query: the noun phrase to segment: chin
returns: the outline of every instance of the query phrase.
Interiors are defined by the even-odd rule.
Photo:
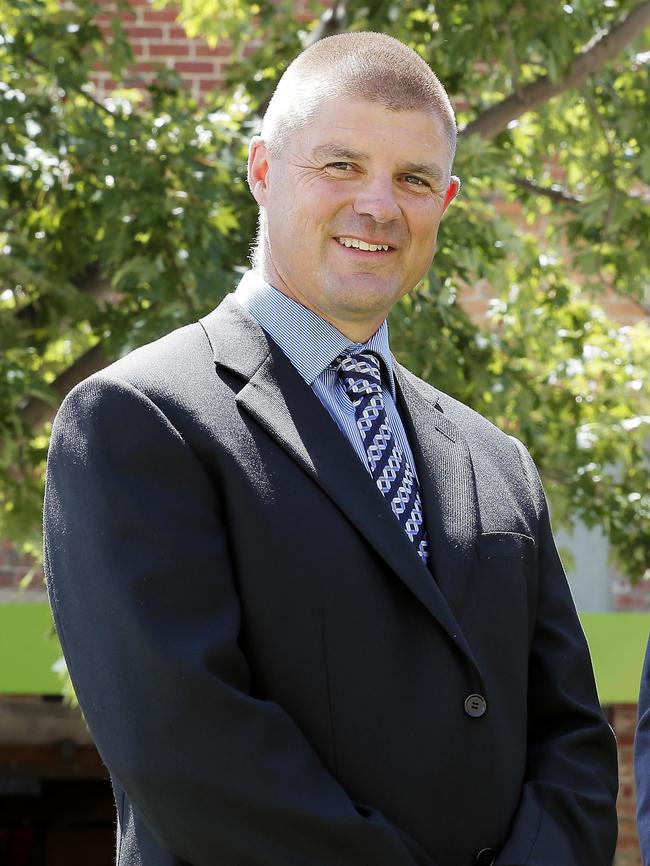
[[[374,274],[360,273],[362,274],[350,274],[341,280],[342,288],[350,287],[355,290],[355,294],[362,294],[368,298],[384,299],[389,299],[398,296],[400,289],[400,284],[397,280],[378,277]]]

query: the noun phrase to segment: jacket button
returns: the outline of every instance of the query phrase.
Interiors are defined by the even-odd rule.
[[[495,851],[490,848],[485,848],[480,850],[476,856],[475,861],[476,866],[491,866],[495,861]]]
[[[479,718],[485,714],[487,707],[487,703],[484,697],[479,694],[471,694],[465,699],[464,708],[467,715],[473,718]]]

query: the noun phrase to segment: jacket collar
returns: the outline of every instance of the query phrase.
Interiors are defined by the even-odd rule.
[[[236,400],[321,487],[391,568],[435,618],[465,655],[476,665],[473,655],[457,622],[453,608],[461,599],[469,574],[475,527],[475,494],[468,448],[454,426],[436,407],[438,394],[402,369],[395,372],[417,465],[436,582],[421,560],[360,461],[314,393],[285,356],[230,294],[212,313],[200,320],[212,347],[215,365],[240,375],[243,383]]]
[[[474,473],[469,447],[459,428],[443,413],[439,393],[400,365],[396,365],[395,373],[400,395],[400,412],[407,429],[416,464],[431,554],[432,569],[445,598],[455,613],[459,615],[467,594],[477,538],[479,532],[478,503]]]

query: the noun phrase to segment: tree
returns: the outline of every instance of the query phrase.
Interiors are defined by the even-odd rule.
[[[637,581],[647,567],[649,465],[644,443],[650,414],[641,387],[650,346],[647,325],[621,326],[609,320],[598,303],[606,291],[647,304],[650,178],[647,32],[650,25],[650,0],[579,0],[565,5],[519,0],[456,0],[432,5],[410,0],[337,0],[328,9],[313,1],[310,20],[296,20],[290,0],[180,0],[180,15],[189,33],[232,43],[233,59],[226,86],[198,106],[174,75],[163,70],[145,90],[119,89],[102,103],[88,85],[97,62],[109,67],[116,81],[124,80],[133,54],[116,15],[108,41],[95,23],[97,8],[89,1],[61,6],[54,0],[0,0],[0,123],[2,127],[0,303],[0,533],[38,551],[43,472],[51,418],[60,399],[74,383],[120,354],[210,310],[234,284],[245,263],[257,216],[244,177],[246,142],[283,68],[305,43],[346,28],[389,32],[411,45],[429,62],[455,98],[461,132],[455,171],[465,180],[462,195],[443,222],[439,250],[428,278],[395,310],[391,321],[393,349],[411,369],[469,404],[527,443],[541,470],[557,522],[602,525],[621,570]],[[486,322],[472,323],[457,300],[460,292],[481,280],[490,284],[495,299]],[[263,36],[250,56],[242,47]]]

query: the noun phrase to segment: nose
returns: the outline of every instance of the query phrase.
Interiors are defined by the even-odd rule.
[[[395,201],[392,178],[375,177],[377,178],[368,178],[356,195],[354,203],[354,209],[357,214],[369,216],[377,223],[387,223],[397,218],[401,213],[399,205]]]

